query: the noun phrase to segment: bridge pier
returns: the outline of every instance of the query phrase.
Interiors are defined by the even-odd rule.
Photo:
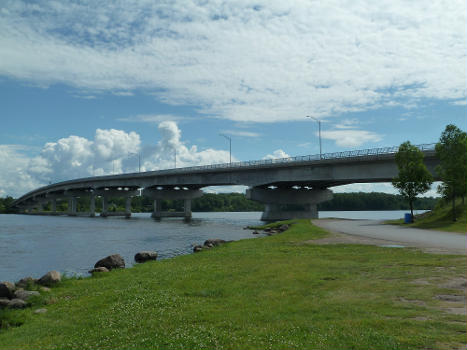
[[[102,200],[102,211],[100,215],[101,217],[116,216],[124,216],[130,219],[131,215],[131,197],[138,195],[138,189],[126,188],[119,187],[117,188],[106,188],[100,189],[94,192],[96,196],[97,195],[101,196]],[[123,212],[119,211],[109,211],[109,199],[113,197],[125,197],[125,209]],[[94,207],[95,209],[95,202]]]
[[[70,197],[68,200],[68,215],[71,216],[76,216],[77,214],[77,198],[75,197]]]
[[[262,221],[275,221],[292,219],[297,218],[318,218],[317,204],[324,201],[332,199],[332,191],[327,189],[285,188],[278,188],[274,189],[254,187],[247,190],[246,196],[249,199],[261,202],[265,204],[265,209],[261,218]]]
[[[202,191],[198,189],[178,188],[180,189],[170,188],[172,189],[162,188],[158,189],[157,187],[155,188],[144,188],[142,195],[150,198],[154,200],[154,208],[151,217],[156,219],[160,219],[164,217],[182,217],[187,220],[191,219],[192,215],[191,208],[191,200],[195,198],[199,197],[203,195]],[[162,211],[162,199],[171,200],[184,200],[184,209],[182,212],[166,211]]]

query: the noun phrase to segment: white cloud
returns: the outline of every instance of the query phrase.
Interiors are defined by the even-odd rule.
[[[335,141],[337,146],[344,147],[356,147],[368,142],[377,142],[382,140],[381,135],[369,131],[361,130],[349,129],[346,130],[322,131],[321,136],[323,139],[327,139]]]
[[[189,0],[168,3],[149,1],[99,2],[91,1],[73,2],[69,1],[32,3],[18,0],[4,0],[0,6],[0,75],[44,86],[55,83],[69,84],[87,91],[112,91],[130,92],[137,89],[151,93],[167,103],[196,105],[200,113],[233,120],[268,122],[303,119],[308,113],[321,118],[345,112],[403,104],[409,107],[426,98],[457,100],[466,100],[466,2],[462,0],[406,1],[369,1],[365,0],[312,2],[271,0],[228,2],[220,6],[216,3],[200,3]]]
[[[46,184],[83,177],[138,171],[138,154],[141,158],[141,171],[147,171],[171,168],[175,167],[175,149],[177,154],[177,167],[183,167],[203,165],[218,163],[229,163],[229,152],[221,150],[209,149],[199,151],[196,145],[187,147],[183,141],[181,131],[174,121],[166,121],[159,124],[158,129],[161,136],[156,145],[141,148],[140,136],[136,133],[112,129],[107,130],[97,129],[93,140],[73,135],[54,142],[46,142],[39,155],[31,157],[25,154],[25,147],[16,145],[0,145],[0,168],[2,172],[0,179],[0,196],[5,195],[19,196],[33,189]]]
[[[291,156],[289,155],[281,149],[277,149],[279,150],[275,150],[272,154],[269,154],[262,158],[263,159],[275,159],[288,158]]]
[[[0,182],[0,197],[9,196],[15,197],[41,185],[41,182],[27,172],[27,170],[30,159],[24,152],[25,150],[24,146],[16,145],[0,145],[0,167],[1,171]]]

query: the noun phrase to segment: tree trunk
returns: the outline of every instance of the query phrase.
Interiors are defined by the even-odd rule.
[[[456,210],[455,205],[455,196],[453,193],[452,200],[452,206],[453,218],[453,222],[456,222],[456,212],[455,208]]]
[[[413,201],[411,200],[409,201],[411,213],[411,223],[415,222],[414,221],[413,208]]]

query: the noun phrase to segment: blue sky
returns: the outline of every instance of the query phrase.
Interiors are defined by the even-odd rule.
[[[0,194],[17,196],[37,186],[76,177],[133,171],[138,167],[136,153],[142,154],[143,171],[173,167],[174,149],[178,154],[177,166],[228,162],[228,142],[220,133],[231,136],[234,161],[319,153],[317,123],[305,116],[310,115],[322,120],[323,152],[397,145],[407,140],[415,144],[436,142],[445,125],[453,123],[466,130],[466,5],[464,1],[351,1],[303,2],[264,1],[220,2],[175,1],[166,3],[150,1],[101,2],[97,1],[6,1],[0,4],[0,153]],[[349,185],[336,191],[377,190],[395,192],[389,184],[367,185]]]

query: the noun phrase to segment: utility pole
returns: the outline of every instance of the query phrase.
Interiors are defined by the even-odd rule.
[[[175,168],[177,168],[177,153],[175,145],[174,147],[174,158]]]
[[[310,118],[318,122],[319,132],[319,139],[320,155],[320,159],[322,159],[322,149],[321,132],[321,120],[318,119],[314,117],[310,116],[305,116],[308,118]]]
[[[141,170],[141,152],[137,152],[139,153],[128,153],[128,158],[130,158],[130,156],[134,156],[137,155],[138,157],[138,171],[140,174]]]
[[[224,134],[218,134],[221,136],[225,137],[229,142],[229,166],[231,166],[231,140],[232,140],[231,137],[228,136]]]

